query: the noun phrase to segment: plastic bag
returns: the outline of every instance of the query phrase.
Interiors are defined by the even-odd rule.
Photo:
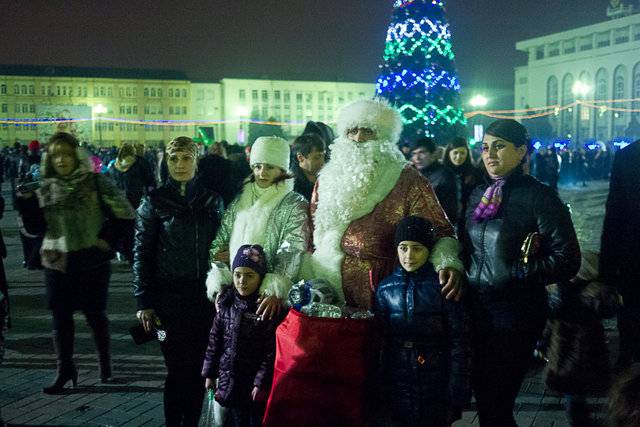
[[[218,423],[218,418],[216,412],[216,408],[215,393],[214,389],[209,389],[207,395],[207,406],[205,416],[201,423],[201,427],[218,427],[222,425]]]

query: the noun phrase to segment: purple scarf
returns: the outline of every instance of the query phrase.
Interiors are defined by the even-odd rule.
[[[494,179],[494,183],[487,188],[480,201],[480,202],[474,210],[471,218],[477,223],[486,220],[494,218],[498,213],[502,200],[502,188],[505,182],[504,178]]]

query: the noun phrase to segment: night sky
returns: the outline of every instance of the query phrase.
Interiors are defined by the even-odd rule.
[[[375,82],[392,9],[393,0],[200,0],[162,1],[114,0],[104,1],[0,0],[3,17],[0,26],[0,64],[60,65],[184,70],[193,81],[214,81],[223,77],[264,77],[287,79],[329,80]],[[516,41],[606,20],[607,0],[445,0],[452,31],[457,65],[465,98],[475,91],[486,93],[492,100],[490,107],[503,108],[512,106],[513,66],[525,64],[525,54],[514,51]]]

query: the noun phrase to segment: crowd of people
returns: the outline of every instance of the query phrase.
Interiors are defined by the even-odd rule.
[[[514,120],[499,119],[486,129],[477,163],[464,137],[442,142],[430,137],[418,138],[404,154],[398,146],[403,126],[398,111],[381,100],[360,100],[345,107],[338,117],[336,134],[325,124],[313,121],[292,143],[278,137],[258,137],[247,155],[224,143],[215,143],[205,154],[202,145],[185,136],[173,138],[165,147],[149,150],[125,143],[116,150],[82,146],[72,134],[56,132],[43,148],[34,140],[26,153],[19,148],[5,150],[3,164],[19,214],[26,268],[43,268],[48,308],[52,314],[57,376],[42,392],[57,395],[79,380],[73,359],[74,311],[82,310],[94,334],[102,383],[112,381],[109,320],[106,308],[112,259],[118,252],[132,267],[136,315],[145,334],[158,335],[167,370],[164,392],[164,416],[168,426],[198,426],[206,390],[212,392],[228,425],[380,425],[451,426],[469,406],[473,392],[481,426],[515,426],[514,405],[537,345],[547,336],[550,387],[566,395],[570,424],[585,427],[594,421],[585,397],[609,389],[608,363],[598,365],[600,376],[582,376],[597,356],[573,357],[585,347],[575,344],[566,356],[566,341],[581,333],[587,342],[605,343],[600,318],[614,316],[619,305],[618,292],[624,299],[619,321],[621,340],[616,372],[622,375],[611,400],[613,420],[620,426],[640,421],[637,410],[638,371],[625,369],[640,361],[640,317],[633,259],[637,259],[640,228],[637,220],[628,220],[640,207],[629,195],[640,189],[637,165],[640,140],[621,152],[613,169],[600,264],[581,252],[569,211],[555,191],[564,166],[573,179],[583,173],[569,151],[561,167],[554,151],[533,157],[526,128]],[[291,313],[286,297],[297,280],[321,280],[329,284],[345,312],[372,313],[378,344],[355,358],[375,361],[375,387],[364,388],[348,398],[352,407],[336,406],[327,414],[311,401],[276,416],[271,401],[292,401],[272,387],[276,354],[276,328]],[[7,319],[8,291],[5,278],[0,300],[0,321]],[[604,153],[599,153],[598,179],[608,176]],[[352,420],[354,406],[365,408],[361,419]],[[567,359],[577,365],[566,371]],[[607,346],[595,346],[605,355]]]
[[[595,144],[588,148],[571,149],[565,148],[558,150],[553,147],[542,148],[535,153],[532,160],[532,173],[535,177],[553,188],[557,188],[558,184],[587,186],[588,181],[608,179],[613,159],[612,151]]]

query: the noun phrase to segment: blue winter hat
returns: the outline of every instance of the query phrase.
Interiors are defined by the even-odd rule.
[[[266,273],[266,258],[262,246],[258,245],[242,245],[238,250],[232,262],[232,272],[238,267],[247,267],[252,269],[263,278]]]

